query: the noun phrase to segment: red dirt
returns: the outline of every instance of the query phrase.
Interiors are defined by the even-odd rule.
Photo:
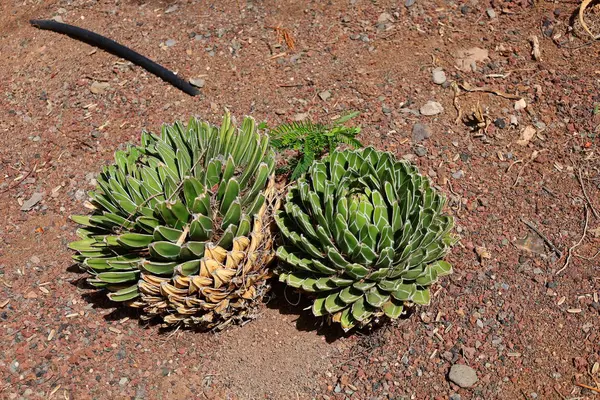
[[[0,264],[1,398],[288,399],[457,399],[538,399],[593,398],[593,391],[575,386],[576,381],[595,387],[600,376],[591,373],[594,363],[600,362],[600,277],[599,258],[589,261],[573,255],[564,273],[555,274],[565,264],[522,221],[529,220],[565,254],[583,234],[586,200],[576,176],[578,169],[594,210],[600,210],[600,181],[598,157],[600,113],[593,111],[600,102],[599,44],[586,38],[577,24],[574,34],[567,31],[576,2],[530,6],[523,2],[462,3],[418,0],[410,9],[397,1],[276,2],[270,1],[159,2],[70,0],[26,1],[0,1],[0,172]],[[137,142],[142,129],[157,130],[161,123],[198,115],[217,123],[225,107],[239,118],[247,114],[274,124],[303,113],[322,121],[349,110],[361,110],[362,142],[413,159],[448,195],[462,241],[450,255],[456,272],[441,282],[431,306],[420,308],[410,318],[374,332],[344,336],[330,327],[318,328],[301,306],[288,306],[279,291],[258,320],[217,335],[184,331],[159,333],[156,327],[139,326],[133,313],[116,308],[72,283],[82,276],[70,269],[70,254],[65,245],[75,237],[68,215],[84,212],[85,191],[92,189],[91,179],[125,142]],[[201,95],[193,99],[137,67],[124,66],[119,59],[64,36],[31,28],[27,20],[60,15],[65,21],[107,35],[189,78],[206,76]],[[466,81],[525,96],[528,111],[513,111],[514,101],[487,93],[462,94],[457,100],[466,114],[479,102],[491,119],[504,118],[506,129],[491,125],[483,137],[472,132],[462,122],[456,123],[452,88],[433,84],[430,71],[441,66],[450,81]],[[491,57],[474,72],[458,72],[452,56],[458,49],[486,47]],[[460,389],[446,378],[452,363],[468,364],[476,370],[480,381],[471,389]],[[588,233],[574,253],[592,257],[600,247],[599,222],[588,205]],[[427,123],[433,135],[424,141],[428,153],[417,158],[410,131],[415,122]],[[430,99],[440,102],[446,111],[432,118],[411,113]],[[295,52],[288,52],[269,25],[288,28],[295,41]],[[526,146],[517,145],[522,127],[535,124],[543,130]],[[530,253],[514,245],[529,233],[542,254]],[[35,191],[45,195],[29,212],[19,208]],[[531,58],[530,35],[539,37],[542,61]],[[94,81],[107,81],[111,87],[96,95],[89,90]],[[378,16],[388,12],[392,19],[377,28]],[[325,102],[317,95],[326,89],[333,95]],[[485,10],[493,5],[498,17],[490,19]],[[166,39],[175,39],[175,46],[160,48]],[[510,115],[517,117],[519,127],[510,127]],[[212,35],[196,40],[191,33]],[[164,14],[173,3],[178,10]]]

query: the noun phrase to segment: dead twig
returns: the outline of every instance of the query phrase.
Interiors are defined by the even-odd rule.
[[[585,260],[587,261],[591,261],[595,259],[599,254],[600,256],[600,250],[598,250],[592,257],[588,257],[584,256],[574,253],[574,256]]]
[[[295,48],[295,41],[292,36],[290,32],[287,28],[283,28],[279,25],[275,26],[272,26],[266,27],[272,29],[277,33],[278,37],[279,43],[285,42],[287,46],[290,50],[294,50]]]
[[[577,382],[575,382],[575,385],[592,391],[598,393],[600,393],[600,389]]]
[[[453,81],[452,86],[454,92],[453,99],[453,104],[457,112],[457,117],[455,121],[455,124],[457,124],[461,121],[462,117],[462,110],[458,102],[458,97],[460,94],[460,88],[459,88],[457,83]]]
[[[583,241],[586,236],[588,227],[589,220],[589,216],[588,207],[584,205],[585,221],[583,232],[581,237],[577,243],[568,249],[567,257],[566,258],[563,267],[556,272],[555,275],[559,275],[561,273],[567,268],[569,264],[574,251]]]
[[[596,40],[600,39],[600,35],[597,35],[597,36],[592,33],[584,19],[584,12],[585,10],[589,5],[592,1],[593,0],[583,0],[579,8],[578,18],[580,23],[586,32],[595,40]]]
[[[521,217],[521,222],[528,226],[531,229],[542,238],[549,247],[560,257],[562,257],[562,253],[545,235],[539,230],[538,230],[534,224],[522,218]]]
[[[4,193],[9,191],[18,186],[26,180],[29,176],[30,175],[35,172],[38,164],[36,163],[33,168],[24,175],[19,181],[14,184],[9,186],[0,192],[0,193]]]
[[[471,86],[468,82],[464,82],[459,84],[460,88],[468,92],[484,92],[491,93],[504,98],[514,100],[522,100],[523,96],[514,95],[488,87],[475,87]]]
[[[579,182],[582,189],[582,191],[586,200],[596,219],[600,219],[600,216],[594,207],[586,191],[581,175],[581,168],[578,168],[578,171],[577,178]]]

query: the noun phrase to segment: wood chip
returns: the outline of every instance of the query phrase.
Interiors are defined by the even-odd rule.
[[[581,313],[582,311],[582,309],[578,308],[570,308],[572,309],[567,309],[567,312],[570,313]]]
[[[51,392],[49,393],[48,398],[52,398],[55,393],[61,388],[61,385],[59,385],[54,388],[53,388]]]
[[[511,352],[507,353],[507,356],[512,357],[520,357],[521,355],[521,353],[515,352]]]
[[[594,375],[600,372],[600,364],[599,362],[595,362],[592,367],[591,372]]]
[[[55,336],[56,332],[55,329],[52,329],[49,334],[47,338],[47,341],[51,341]]]
[[[66,318],[72,318],[77,317],[81,314],[77,313],[70,313],[72,314],[68,314],[67,313]]]
[[[121,334],[122,332],[118,329],[113,327],[109,327],[108,330],[112,332],[117,334]]]
[[[49,290],[44,287],[39,287],[39,289],[42,293],[47,294],[51,293],[49,291]]]
[[[532,44],[532,53],[531,53],[533,57],[536,61],[541,61],[541,54],[539,40],[537,36],[533,35],[529,38]]]
[[[557,305],[558,306],[562,305],[566,300],[566,297],[564,296],[562,297],[558,300]]]
[[[11,299],[7,299],[1,303],[0,304],[0,309],[3,308],[9,304],[10,300]]]

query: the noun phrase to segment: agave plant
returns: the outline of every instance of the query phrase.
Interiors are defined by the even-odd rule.
[[[453,225],[452,217],[441,213],[446,199],[431,187],[428,179],[420,175],[415,167],[406,162],[395,160],[392,155],[367,148],[362,150],[335,152],[323,160],[313,164],[307,174],[290,187],[285,199],[285,206],[276,214],[276,221],[286,244],[276,251],[281,262],[277,272],[280,280],[290,286],[312,294],[313,300],[312,311],[315,316],[330,316],[346,330],[356,326],[363,326],[384,315],[392,319],[399,318],[406,303],[426,304],[430,302],[430,286],[441,276],[451,273],[452,269],[449,263],[441,260],[455,241],[450,232]]]
[[[143,309],[142,319],[160,316],[167,325],[180,323],[208,328],[221,328],[229,323],[252,317],[253,309],[269,287],[266,280],[270,275],[266,267],[274,257],[270,229],[277,204],[273,177],[274,157],[267,136],[258,132],[252,118],[244,119],[241,129],[237,129],[227,114],[219,128],[192,118],[186,126],[179,123],[163,126],[160,136],[146,132],[142,134],[141,145],[116,152],[114,165],[106,166],[97,179],[98,189],[89,193],[92,215],[71,217],[74,221],[84,226],[76,232],[81,239],[70,244],[70,248],[78,252],[74,257],[92,276],[87,280],[94,286],[107,289],[109,299]]]

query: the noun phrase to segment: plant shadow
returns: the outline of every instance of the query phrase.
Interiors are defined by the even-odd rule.
[[[364,328],[356,328],[346,332],[341,328],[340,324],[332,322],[325,317],[315,317],[311,312],[312,300],[308,296],[294,290],[283,283],[279,282],[274,278],[272,283],[272,287],[270,297],[266,302],[266,306],[270,309],[274,309],[283,315],[293,315],[297,316],[295,321],[297,330],[309,332],[314,331],[319,335],[324,337],[327,343],[333,343],[339,339],[351,337],[356,335],[363,336],[369,336],[384,329],[386,320],[375,322]]]

